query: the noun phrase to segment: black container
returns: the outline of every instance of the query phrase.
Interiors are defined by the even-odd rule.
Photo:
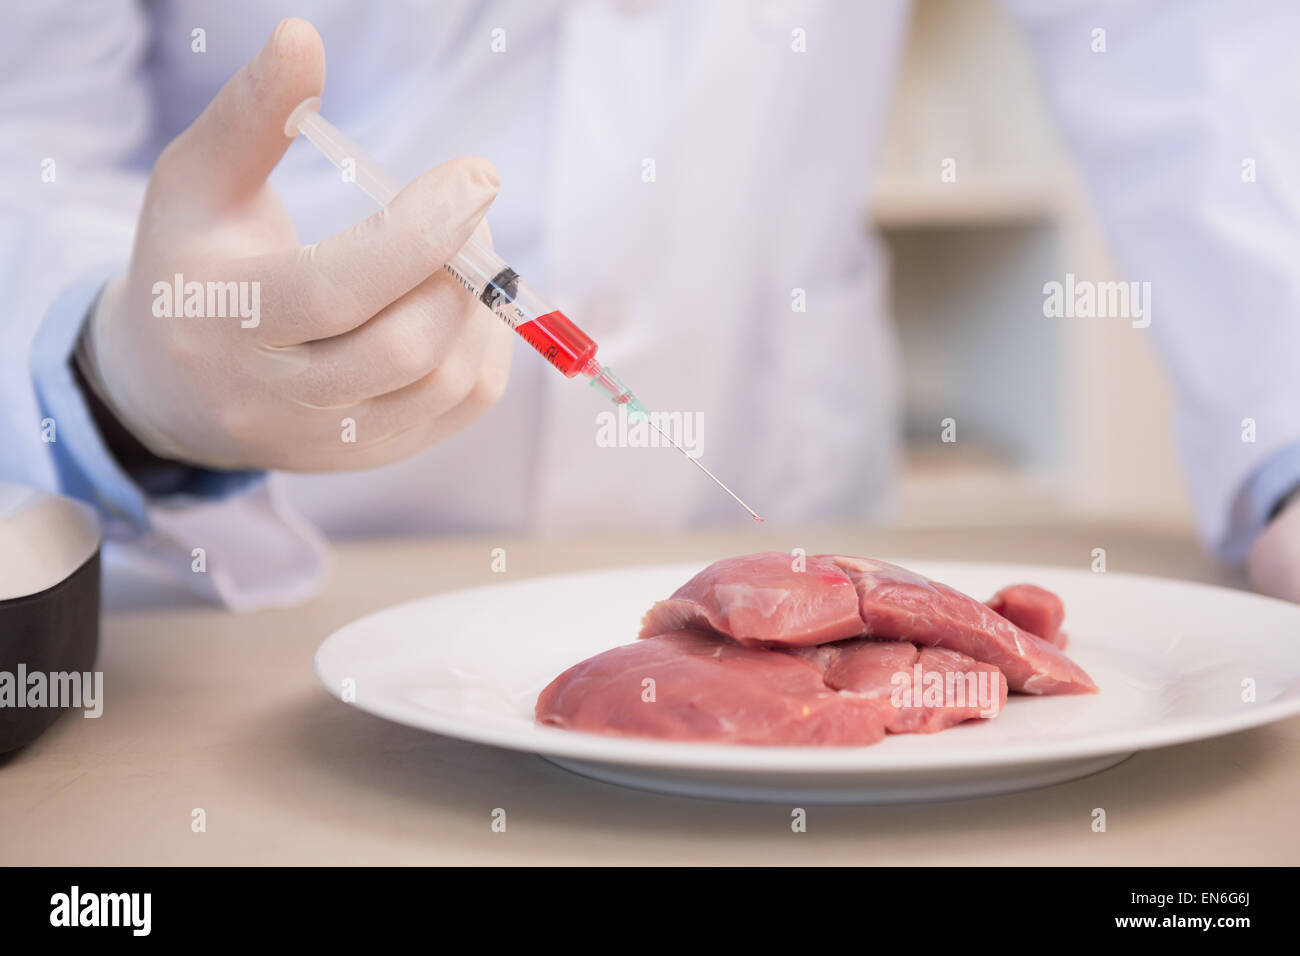
[[[63,497],[0,482],[0,754],[29,744],[54,722],[65,709],[81,709],[81,703],[65,701],[66,707],[51,706],[59,701],[47,699],[44,706],[18,706],[28,700],[25,675],[49,675],[79,673],[85,675],[92,671],[98,648],[100,600],[100,555],[98,521],[87,506]]]

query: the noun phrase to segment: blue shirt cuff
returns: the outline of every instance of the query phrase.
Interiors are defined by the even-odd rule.
[[[1273,516],[1275,510],[1286,496],[1300,487],[1300,442],[1279,450],[1252,474],[1245,488],[1245,511],[1248,524],[1248,540],[1253,540]]]
[[[31,367],[34,385],[43,416],[53,421],[51,452],[61,490],[98,508],[106,517],[123,519],[139,531],[149,529],[148,508],[150,497],[188,497],[205,500],[222,499],[243,491],[265,479],[263,471],[219,471],[177,463],[174,473],[151,477],[149,487],[143,487],[124,471],[105,444],[95,424],[83,394],[74,379],[70,364],[84,322],[107,281],[121,269],[121,265],[104,265],[91,270],[64,290],[45,316],[32,344]]]

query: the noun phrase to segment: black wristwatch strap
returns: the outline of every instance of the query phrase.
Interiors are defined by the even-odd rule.
[[[1300,493],[1300,482],[1279,498],[1270,511],[1265,522],[1270,522],[1280,514]]]
[[[82,372],[75,356],[68,361],[71,374],[86,403],[96,427],[106,447],[120,466],[148,495],[165,495],[183,492],[188,486],[195,468],[189,464],[157,456],[142,444],[115,416],[99,397]]]

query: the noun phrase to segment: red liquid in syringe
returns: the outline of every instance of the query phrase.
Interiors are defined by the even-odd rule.
[[[573,377],[589,363],[597,351],[597,344],[561,312],[557,310],[528,321],[517,326],[516,331],[540,354],[567,377]]]

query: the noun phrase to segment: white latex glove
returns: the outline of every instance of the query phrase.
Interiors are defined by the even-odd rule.
[[[108,285],[81,338],[77,359],[90,384],[125,427],[153,454],[216,468],[267,468],[314,471],[372,467],[406,457],[466,426],[489,408],[504,391],[513,343],[509,329],[486,312],[442,267],[482,222],[478,237],[487,240],[484,213],[496,195],[498,176],[487,161],[463,157],[429,170],[403,190],[389,207],[353,228],[312,246],[301,247],[288,214],[265,180],[290,143],[283,130],[286,117],[299,102],[322,91],[325,53],[312,25],[292,18],[279,24],[263,51],[226,84],[196,121],[167,147],[153,169],[127,273]],[[207,283],[248,283],[246,305],[260,294],[260,316],[185,317],[182,302],[172,302],[176,316],[159,317],[159,283],[171,286],[177,273],[192,282]]]
[[[1300,495],[1296,495],[1262,531],[1253,545],[1248,560],[1249,574],[1256,588],[1262,592],[1285,600],[1300,603]]]

